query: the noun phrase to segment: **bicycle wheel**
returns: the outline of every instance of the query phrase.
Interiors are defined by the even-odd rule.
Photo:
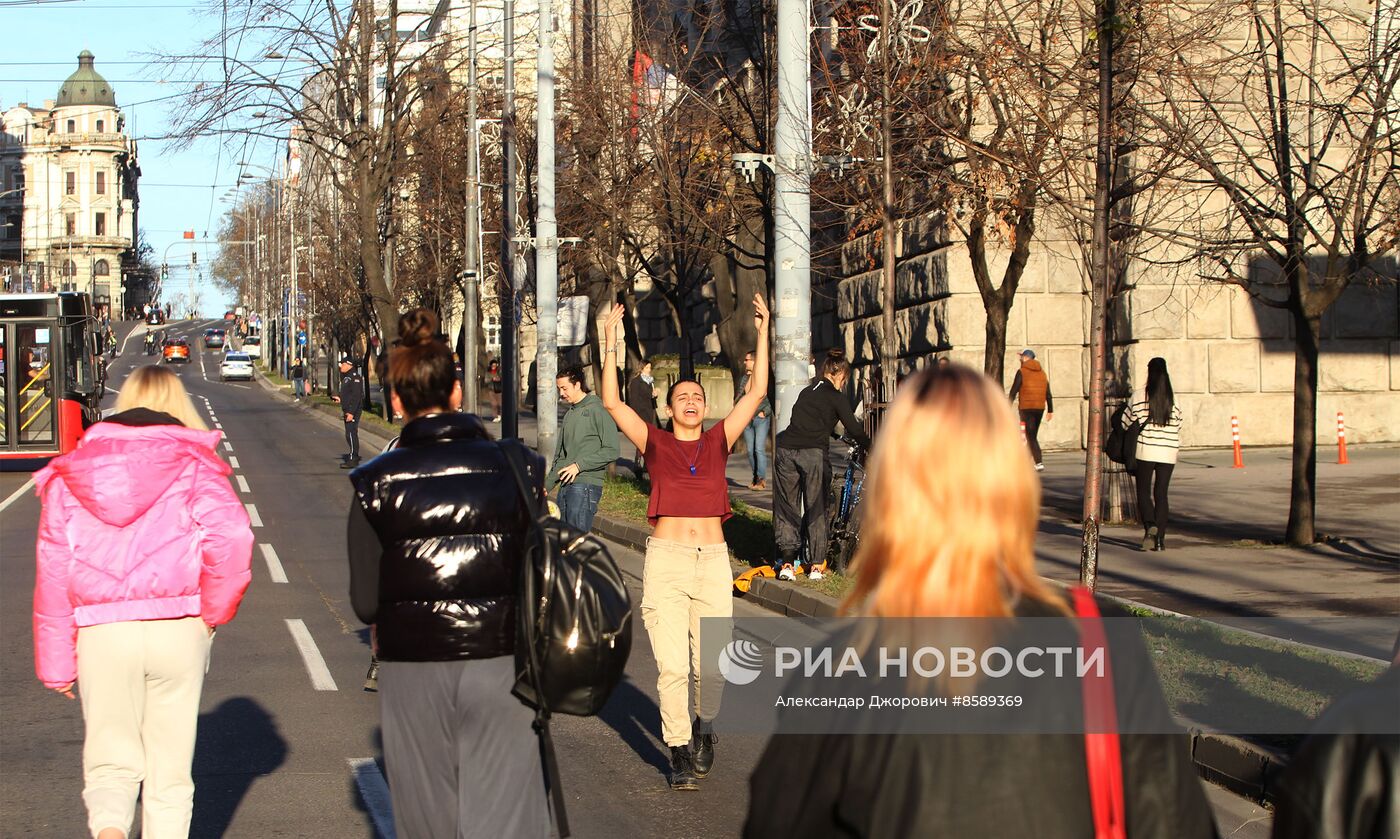
[[[843,536],[837,548],[834,569],[841,574],[846,574],[859,546],[860,536],[860,517],[853,514],[845,527]]]

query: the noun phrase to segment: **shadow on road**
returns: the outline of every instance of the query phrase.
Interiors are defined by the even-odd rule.
[[[598,717],[615,731],[637,756],[664,775],[670,768],[669,757],[657,744],[661,742],[660,717],[659,707],[653,699],[641,690],[628,677],[619,684]]]
[[[237,697],[226,701],[210,712],[200,716],[193,771],[196,784],[193,816],[190,835],[207,839],[217,839],[226,835],[235,814],[255,779],[270,774],[283,764],[288,753],[288,745],[280,734],[274,717],[256,701],[246,697]]]

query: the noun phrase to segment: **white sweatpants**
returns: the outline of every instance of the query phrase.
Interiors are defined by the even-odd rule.
[[[183,839],[189,835],[194,788],[191,772],[200,700],[211,640],[206,626],[198,616],[183,619],[121,622],[80,628],[77,641],[78,685],[86,726],[83,760],[85,786],[83,794],[92,834],[114,826],[129,834],[138,795],[144,782],[142,832],[144,839]]]

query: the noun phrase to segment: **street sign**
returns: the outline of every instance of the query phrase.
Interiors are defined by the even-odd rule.
[[[559,347],[575,347],[584,345],[587,341],[589,298],[585,296],[573,296],[560,299],[558,307],[557,338]]]

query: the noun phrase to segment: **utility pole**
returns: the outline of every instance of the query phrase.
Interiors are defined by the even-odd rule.
[[[501,128],[503,169],[502,188],[502,213],[500,241],[502,282],[500,309],[502,357],[501,361],[502,391],[502,438],[518,438],[519,385],[518,310],[522,277],[517,276],[515,260],[516,192],[515,151],[515,87],[514,0],[504,0],[504,61],[503,108]]]
[[[481,271],[480,249],[479,128],[477,121],[478,82],[477,77],[477,0],[470,0],[469,6],[467,107],[468,115],[468,133],[464,277],[462,389],[465,410],[474,414],[479,408],[478,381],[479,361],[477,353],[478,333],[480,326],[479,297],[479,282]]]
[[[1098,128],[1092,237],[1090,348],[1091,356],[1086,463],[1082,515],[1083,527],[1080,576],[1081,583],[1093,591],[1097,583],[1098,560],[1105,394],[1105,374],[1107,367],[1107,339],[1106,318],[1109,290],[1109,258],[1108,223],[1112,174],[1111,126],[1114,19],[1116,12],[1114,0],[1100,0],[1098,7]]]
[[[539,0],[537,79],[537,213],[535,231],[537,334],[536,362],[537,366],[537,452],[549,463],[553,461],[558,413],[558,395],[555,383],[557,368],[558,247],[555,202],[555,148],[554,57],[552,49],[553,12],[552,0]],[[603,375],[614,375],[611,365],[603,365]]]
[[[775,299],[775,376],[778,405],[777,431],[787,427],[796,398],[807,383],[811,350],[810,213],[810,121],[807,97],[810,83],[808,5],[804,0],[778,0],[777,43],[777,85],[778,105],[774,133],[775,206],[774,211]]]
[[[298,264],[297,247],[295,243],[295,195],[292,191],[289,177],[288,186],[288,235],[290,254],[290,267],[288,313],[288,322],[284,331],[284,350],[281,362],[282,377],[290,380],[290,355],[295,349],[295,337],[297,316]]]

